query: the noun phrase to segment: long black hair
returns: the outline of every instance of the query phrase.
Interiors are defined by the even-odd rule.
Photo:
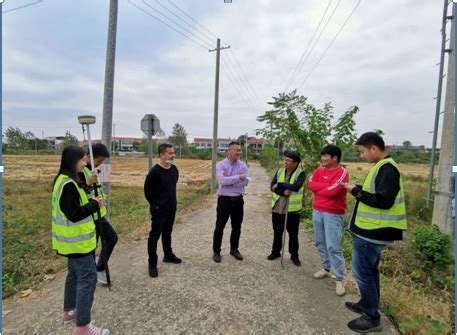
[[[78,146],[74,145],[70,145],[65,147],[62,153],[61,162],[60,168],[58,173],[54,180],[53,185],[54,185],[56,181],[60,174],[66,175],[73,179],[78,183],[82,183],[81,182],[78,176],[78,172],[76,170],[76,166],[79,160],[80,160],[84,157],[86,153],[84,149]]]

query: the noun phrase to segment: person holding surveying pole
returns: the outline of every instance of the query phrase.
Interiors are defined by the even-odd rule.
[[[86,164],[84,149],[70,144],[63,150],[59,172],[54,180],[52,195],[52,248],[60,255],[67,257],[68,261],[68,271],[65,283],[64,298],[64,311],[63,322],[76,321],[75,335],[87,335],[92,334],[105,335],[109,334],[109,330],[98,328],[91,324],[91,312],[97,280],[96,266],[94,260],[94,253],[96,246],[96,231],[93,214],[105,206],[101,197],[88,198],[84,188],[84,181],[80,179],[78,174],[82,172]]]
[[[284,168],[279,169],[276,173],[271,182],[272,200],[272,219],[274,236],[271,254],[266,258],[269,260],[274,260],[281,257],[281,252],[283,245],[282,237],[285,228],[289,234],[289,252],[293,263],[297,266],[301,266],[301,262],[298,255],[299,245],[298,236],[300,217],[300,213],[303,207],[303,194],[305,178],[305,173],[298,166],[301,161],[299,153],[292,151],[285,151]]]
[[[103,226],[104,234],[104,243],[102,243],[102,249],[96,266],[97,268],[97,278],[98,282],[104,285],[108,284],[105,268],[105,264],[107,263],[118,240],[118,237],[116,232],[106,217],[107,212],[106,207],[100,208],[100,222]],[[86,156],[86,166],[83,171],[81,179],[86,181],[88,194],[92,196],[96,187],[103,201],[106,201],[106,196],[104,193],[98,176],[92,173],[92,167],[90,164],[90,156]],[[103,163],[105,159],[109,157],[109,152],[106,146],[100,142],[96,144],[92,145],[93,158],[94,162],[94,168],[96,169]],[[95,213],[97,238],[101,236],[100,231],[100,227],[98,223],[98,214]]]

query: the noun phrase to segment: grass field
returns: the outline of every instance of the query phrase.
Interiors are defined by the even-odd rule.
[[[60,156],[3,156],[5,171],[3,175],[3,190],[2,199],[3,213],[2,218],[3,234],[3,290],[22,289],[36,285],[48,274],[54,273],[64,268],[65,258],[58,256],[51,250],[50,243],[51,216],[50,207],[52,182],[60,166]],[[112,161],[111,200],[111,208],[110,221],[119,234],[121,244],[132,239],[147,236],[149,228],[149,211],[147,202],[144,197],[143,186],[145,177],[148,171],[148,163],[146,158],[123,157],[115,157]],[[211,162],[196,160],[177,160],[176,164],[180,171],[180,177],[178,185],[178,211],[177,224],[179,224],[179,211],[183,211],[198,200],[200,195],[209,193],[208,181],[211,173]]]

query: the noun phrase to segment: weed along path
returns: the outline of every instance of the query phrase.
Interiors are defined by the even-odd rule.
[[[302,228],[300,232],[300,248],[301,268],[292,264],[287,252],[284,259],[285,269],[281,268],[279,260],[267,261],[266,257],[271,251],[272,234],[270,205],[269,178],[261,166],[251,164],[250,175],[254,180],[247,188],[245,198],[245,217],[242,228],[240,251],[246,259],[238,261],[229,255],[230,223],[226,227],[222,249],[222,263],[215,263],[212,259],[212,236],[215,220],[215,196],[210,196],[203,200],[204,206],[181,217],[181,223],[175,226],[173,237],[174,252],[183,259],[183,263],[178,265],[159,262],[159,277],[154,279],[148,277],[146,238],[120,246],[114,252],[110,262],[110,270],[113,283],[111,291],[98,285],[92,315],[93,324],[109,328],[112,334],[175,334],[179,333],[200,334],[352,334],[346,326],[347,322],[358,316],[344,308],[344,301],[355,301],[356,297],[350,294],[342,298],[335,296],[333,279],[315,280],[311,275],[320,268],[317,253],[311,241],[312,236]],[[75,325],[62,325],[63,292],[65,273],[59,273],[55,280],[44,284],[27,298],[14,297],[3,301],[3,334],[72,334]],[[384,318],[384,334],[395,334],[393,329]],[[159,248],[159,261],[163,254]]]

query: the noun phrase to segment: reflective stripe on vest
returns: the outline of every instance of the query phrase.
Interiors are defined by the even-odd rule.
[[[372,230],[372,229],[389,228],[387,227],[405,230],[407,226],[403,182],[400,175],[400,189],[392,207],[388,209],[382,209],[371,207],[359,201],[355,221],[355,225],[363,229]],[[362,189],[363,190],[373,194],[376,194],[376,188],[375,181],[381,167],[385,164],[392,164],[398,171],[398,166],[392,158],[387,158],[380,161],[371,168],[364,182]]]
[[[52,248],[62,255],[76,254],[78,253],[85,254],[94,250],[96,246],[95,224],[91,215],[84,219],[77,222],[70,221],[65,215],[60,208],[60,200],[64,186],[69,183],[73,183],[79,192],[80,200],[80,205],[86,205],[89,201],[84,190],[78,186],[76,182],[67,176],[61,174],[57,179],[53,188],[52,199]]]
[[[98,188],[101,199],[106,200],[106,196],[103,191],[100,181],[99,177],[97,175],[97,179],[96,184]],[[94,176],[93,175],[92,171],[86,167],[85,166],[83,171],[86,179],[86,183],[89,181],[90,177]],[[101,218],[105,217],[107,213],[107,208],[103,206],[100,210],[100,212]],[[91,197],[95,196],[95,194],[94,189],[89,193],[89,197]],[[98,218],[98,214],[94,212],[94,219],[97,220]]]
[[[297,212],[302,210],[303,206],[303,198],[304,182],[299,191],[290,193],[292,194],[288,198],[288,212]],[[286,169],[282,168],[278,170],[277,175],[278,177],[277,182],[285,182],[286,178]],[[292,175],[289,180],[289,184],[293,184],[298,177],[302,171],[301,169],[297,168]],[[272,195],[272,207],[273,209],[276,203],[280,198],[280,195],[273,192]]]

